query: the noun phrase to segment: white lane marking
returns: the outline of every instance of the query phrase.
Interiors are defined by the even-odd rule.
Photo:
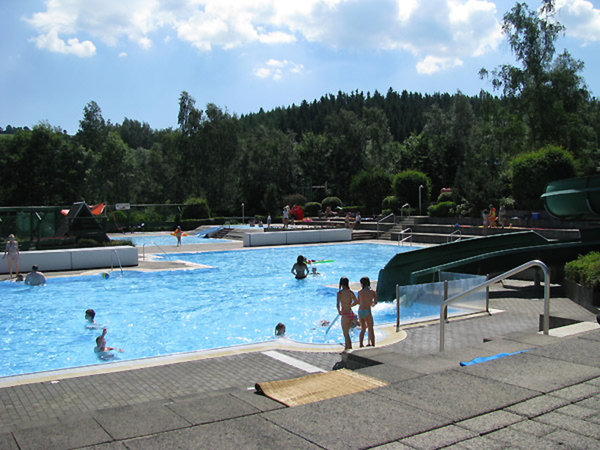
[[[309,373],[326,372],[326,371],[320,368],[295,358],[286,355],[276,351],[264,351],[263,354],[267,356],[289,365]]]

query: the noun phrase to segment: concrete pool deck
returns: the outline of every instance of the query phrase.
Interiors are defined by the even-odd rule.
[[[526,282],[511,280],[493,287],[490,301],[495,313],[452,322],[446,328],[446,352],[438,353],[439,327],[436,323],[406,328],[407,338],[389,346],[355,350],[347,357],[350,363],[360,357],[377,364],[356,370],[389,383],[386,387],[291,408],[254,393],[253,386],[258,382],[299,377],[316,370],[331,371],[344,358],[336,353],[287,350],[261,350],[135,369],[29,383],[0,389],[0,448],[214,448],[361,448],[381,446],[385,448],[439,448],[447,446],[458,448],[555,448],[563,444],[573,448],[597,448],[600,437],[600,334],[593,314],[561,295],[559,287],[552,287],[551,314],[588,323],[586,332],[576,327],[551,332],[564,337],[538,335],[539,314],[543,311],[543,293]],[[458,362],[520,349],[528,352],[462,368]],[[151,263],[147,270],[175,267],[176,261]]]

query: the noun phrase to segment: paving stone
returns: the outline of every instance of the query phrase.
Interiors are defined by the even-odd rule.
[[[148,404],[127,406],[108,409],[97,411],[94,415],[95,418],[110,435],[117,439],[124,439],[186,427],[190,427],[190,423],[160,403],[150,403]]]
[[[270,398],[260,394],[258,394],[253,390],[245,390],[243,391],[238,389],[231,393],[231,395],[243,401],[257,409],[262,412],[285,408],[286,406]]]
[[[516,423],[507,427],[508,429],[529,434],[539,437],[542,437],[556,430],[556,427],[551,425],[546,424],[532,420],[524,420]]]
[[[600,396],[592,396],[594,397],[587,398],[576,403],[575,402],[576,405],[595,410],[600,411]]]
[[[373,366],[367,367],[357,370],[357,372],[377,379],[391,383],[402,381],[419,376],[420,374],[411,370],[389,364],[380,364]]]
[[[212,422],[253,414],[260,412],[258,409],[243,401],[229,394],[224,394],[212,397],[192,398],[187,400],[170,403],[167,407],[178,415],[194,425]]]
[[[536,392],[496,381],[474,376],[455,370],[451,370],[438,373],[431,374],[397,383],[373,391],[374,394],[404,403],[408,403],[416,407],[453,420],[462,420],[493,411],[530,398],[536,396]]]
[[[600,368],[586,366],[561,360],[553,359],[533,354],[536,350],[527,352],[461,368],[467,373],[500,381],[514,385],[543,392],[554,391],[587,380],[600,374]]]
[[[444,448],[449,449],[453,449],[457,450],[462,449],[469,450],[467,449],[478,450],[484,449],[486,450],[505,449],[506,445],[502,442],[490,439],[484,436],[481,436],[463,441]]]
[[[445,427],[440,428],[406,438],[399,442],[418,449],[437,449],[441,447],[451,445],[470,438],[477,437],[476,433],[454,425],[450,425]]]
[[[591,379],[586,382],[585,384],[591,384],[596,386],[600,386],[600,377],[596,377],[596,378]]]
[[[0,433],[0,449],[13,450],[18,450],[19,448],[16,443],[15,439],[11,433]]]
[[[516,430],[509,427],[487,434],[487,438],[506,444],[510,448],[517,448],[526,450],[537,449],[535,450],[544,449],[555,449],[557,445],[553,442],[534,435]]]
[[[568,400],[550,396],[551,395],[542,395],[520,403],[505,408],[505,410],[529,418],[535,417],[554,410],[570,403]]]
[[[555,410],[556,413],[563,414],[581,419],[585,419],[596,416],[600,413],[596,410],[587,408],[574,404],[570,404],[563,407],[559,408]]]
[[[469,419],[457,422],[456,423],[457,426],[470,430],[479,434],[484,434],[513,424],[524,420],[522,416],[503,410],[498,410]]]
[[[600,368],[600,346],[597,342],[589,339],[571,338],[562,341],[551,346],[532,350],[531,353],[538,355],[584,365]]]
[[[535,418],[534,420],[579,434],[600,440],[600,426],[590,422],[576,418],[552,412],[551,413],[545,414]]]
[[[551,392],[550,394],[553,396],[562,398],[572,402],[578,401],[587,398],[591,397],[596,394],[600,393],[600,387],[593,384],[585,383],[581,383]]]
[[[174,448],[196,450],[200,448],[229,449],[237,450],[241,449],[248,450],[277,449],[277,450],[289,448],[298,449],[314,449],[319,448],[305,439],[287,431],[258,416],[255,415],[192,427],[180,430],[162,433],[142,438],[124,441],[126,447],[131,450],[166,449]]]
[[[399,442],[398,441],[394,441],[394,442],[389,443],[373,447],[369,447],[372,449],[383,450],[412,450],[413,448]]]
[[[435,428],[449,424],[449,420],[408,405],[373,394],[376,390],[344,396],[306,405],[263,413],[261,415],[270,421],[295,434],[300,435],[322,447],[330,449],[364,448],[394,441]]]
[[[91,419],[86,419],[78,421],[70,421],[69,423],[48,425],[33,428],[18,430],[13,433],[21,450],[29,449],[52,448],[71,448],[87,446],[103,443],[107,443],[113,440],[111,436],[95,421]]]
[[[598,449],[600,443],[596,439],[569,431],[562,429],[557,429],[557,430],[547,435],[545,439],[567,447],[567,448],[590,449]]]

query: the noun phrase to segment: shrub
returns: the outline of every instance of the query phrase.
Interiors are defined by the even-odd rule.
[[[322,204],[318,202],[307,202],[304,207],[304,211],[305,215],[310,216],[318,216],[320,210],[321,211]]]
[[[333,210],[334,210],[338,207],[342,207],[342,202],[340,198],[336,197],[325,197],[321,203],[322,205],[322,209],[324,210],[329,206]]]
[[[514,198],[519,207],[530,209],[539,209],[543,207],[543,203],[540,197],[544,192],[547,184],[554,181],[575,176],[575,163],[572,155],[559,146],[548,145],[539,150],[518,155],[510,163],[512,192]]]
[[[359,204],[364,205],[363,209],[374,215],[378,212],[381,207],[382,201],[384,198],[392,193],[392,177],[389,173],[379,170],[371,172],[362,171],[352,178],[350,186],[350,193],[353,200],[358,201]]]
[[[191,219],[201,219],[210,217],[210,209],[207,200],[203,198],[192,197],[186,200],[183,208],[181,220]]]
[[[600,289],[600,252],[591,252],[586,255],[579,255],[576,260],[566,263],[564,268],[565,278],[590,288],[596,289]]]
[[[446,202],[451,201],[449,202],[454,202],[455,198],[455,194],[452,192],[441,192],[438,197],[437,199],[437,203]]]
[[[388,196],[383,199],[382,203],[382,207],[385,216],[391,213],[400,214],[400,210],[402,205],[400,199],[395,196]],[[385,213],[388,209],[390,212]]]
[[[452,217],[455,213],[456,204],[451,201],[438,202],[440,203],[433,204],[428,207],[428,215],[432,217]]]
[[[290,194],[283,197],[283,201],[284,205],[288,205],[291,207],[294,205],[303,206],[306,204],[307,200],[305,196],[301,194],[297,193],[293,193],[295,194]]]
[[[402,204],[408,202],[412,208],[418,207],[419,201],[419,186],[424,186],[421,190],[421,199],[423,207],[427,205],[431,194],[431,182],[428,176],[422,172],[414,170],[406,170],[395,175],[392,184],[392,189],[395,196],[399,198]]]

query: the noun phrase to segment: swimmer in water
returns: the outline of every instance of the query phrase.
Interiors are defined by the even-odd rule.
[[[114,351],[123,352],[123,349],[119,348],[111,347],[106,346],[106,341],[105,336],[107,332],[107,328],[104,328],[101,335],[96,338],[96,346],[94,350],[102,359],[113,356],[110,352]]]
[[[280,322],[280,323],[277,324],[275,328],[275,335],[281,337],[282,337],[285,335],[286,329],[284,324]]]
[[[93,309],[89,309],[85,311],[85,319],[87,323],[86,324],[85,328],[90,329],[97,329],[102,328],[102,326],[96,323],[94,319],[95,319],[95,312]]]
[[[46,277],[43,273],[39,271],[39,269],[37,265],[33,265],[32,267],[32,271],[26,276],[24,281],[25,283],[26,284],[34,286],[39,285],[43,285],[46,281]]]
[[[319,276],[320,274],[317,270],[317,268],[316,267],[312,267],[312,270],[311,275],[315,276]]]
[[[296,279],[302,279],[306,278],[309,272],[309,269],[307,265],[303,256],[300,254],[297,258],[297,262],[292,266],[291,273],[295,275]]]

